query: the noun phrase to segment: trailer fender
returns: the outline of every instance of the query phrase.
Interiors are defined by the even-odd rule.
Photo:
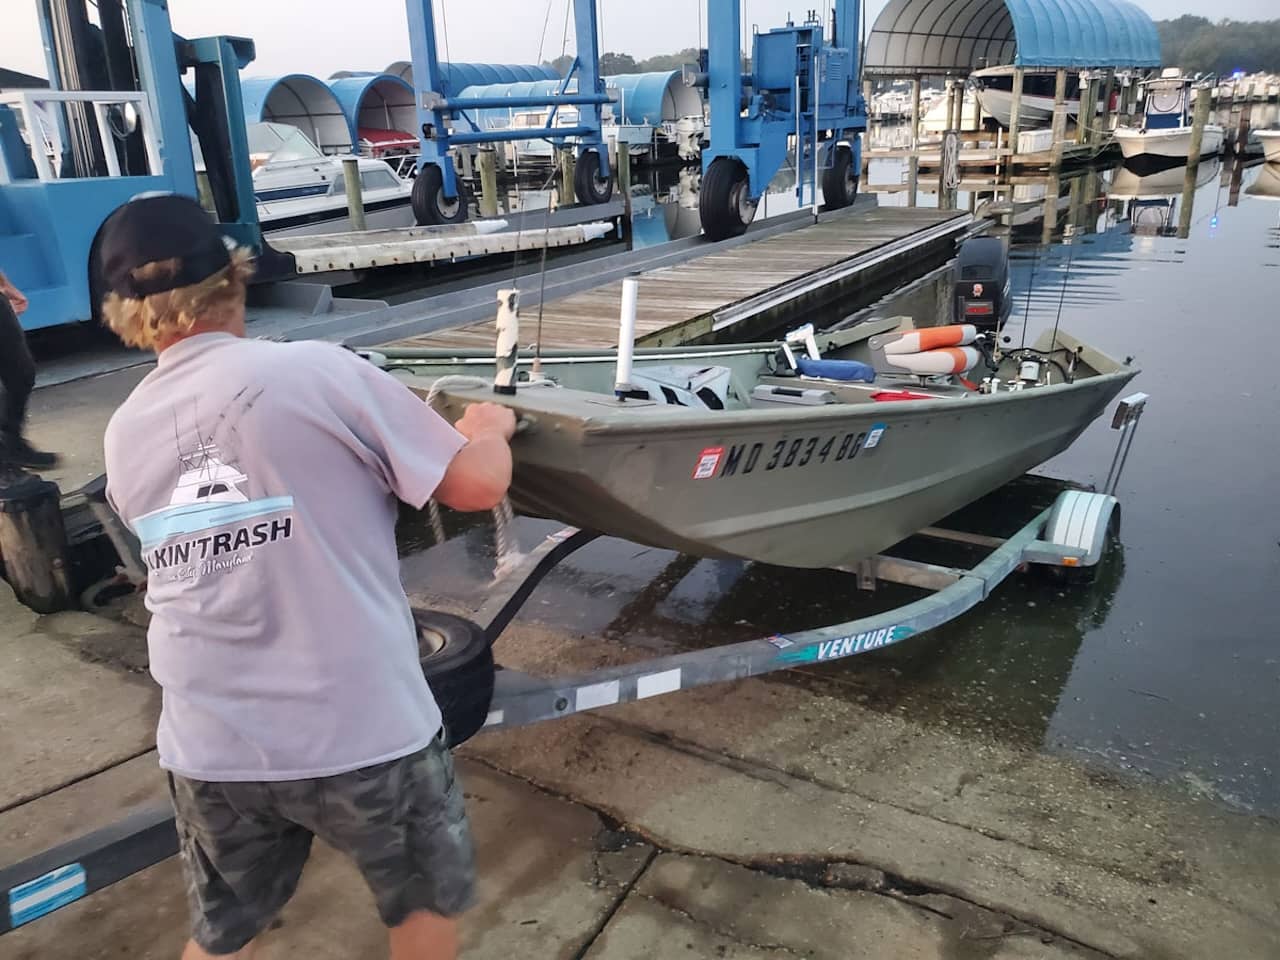
[[[1119,502],[1114,496],[1094,492],[1073,490],[1061,493],[1052,507],[1044,529],[1042,540],[1053,547],[1060,547],[1067,556],[1074,551],[1083,551],[1076,564],[1080,567],[1094,567],[1101,561],[1106,551],[1108,538],[1118,534],[1120,517]]]

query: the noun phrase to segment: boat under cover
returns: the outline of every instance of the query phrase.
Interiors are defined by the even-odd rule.
[[[470,403],[492,401],[515,409],[522,426],[513,444],[516,466],[511,498],[517,510],[640,543],[706,557],[738,557],[791,567],[837,567],[876,554],[1065,450],[1138,372],[1061,332],[1043,337],[1028,352],[1004,356],[990,375],[1000,380],[995,393],[970,388],[963,373],[979,353],[967,326],[913,329],[906,318],[887,318],[815,337],[823,363],[796,361],[813,375],[797,375],[779,343],[638,350],[627,399],[614,396],[615,353],[611,351],[544,350],[541,380],[530,376],[532,354],[521,354],[515,395],[492,392],[493,357],[435,349],[390,349],[373,357],[455,421]],[[895,366],[898,362],[961,371],[953,375],[913,376]]]

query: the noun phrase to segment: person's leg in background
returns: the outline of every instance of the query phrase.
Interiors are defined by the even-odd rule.
[[[56,465],[57,455],[36,450],[23,438],[28,401],[35,382],[35,364],[27,344],[22,326],[7,297],[0,295],[0,386],[3,390],[3,404],[0,408],[0,462],[18,466],[46,468]]]

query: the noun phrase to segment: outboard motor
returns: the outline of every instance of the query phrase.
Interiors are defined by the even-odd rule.
[[[957,259],[954,322],[958,324],[971,324],[985,330],[997,330],[1004,326],[1011,309],[1009,260],[1007,248],[1000,238],[974,237],[961,244]]]

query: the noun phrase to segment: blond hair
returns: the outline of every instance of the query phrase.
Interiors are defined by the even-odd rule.
[[[229,265],[197,283],[135,299],[110,292],[103,304],[103,318],[108,327],[128,346],[148,350],[188,334],[197,326],[216,329],[231,326],[240,316],[244,307],[247,285],[254,271],[249,250],[241,248],[232,252]],[[182,265],[178,258],[146,263],[130,272],[131,277],[142,284],[176,274]]]

